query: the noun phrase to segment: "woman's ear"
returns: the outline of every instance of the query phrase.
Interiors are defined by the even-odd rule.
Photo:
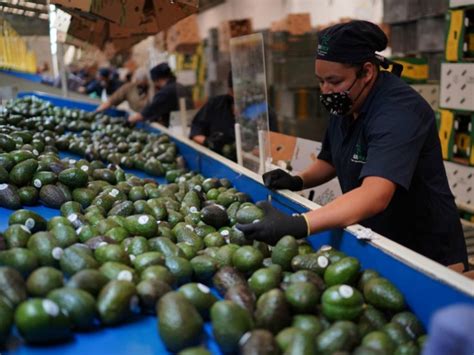
[[[367,83],[371,81],[376,75],[377,71],[376,65],[370,62],[365,62],[362,68],[362,77],[365,83]]]

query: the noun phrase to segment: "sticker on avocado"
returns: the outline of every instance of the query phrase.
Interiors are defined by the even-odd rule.
[[[20,228],[24,231],[30,234],[31,234],[31,232],[26,226],[22,225],[20,225]]]
[[[230,234],[229,230],[223,230],[219,233],[224,237],[226,237],[230,235]]]
[[[35,222],[33,218],[28,218],[25,222],[25,226],[30,230],[34,228],[35,226]]]
[[[77,214],[73,213],[74,214],[70,214],[67,218],[71,223],[75,222],[78,218]]]
[[[70,165],[74,165],[76,161],[77,160],[71,159],[70,158],[69,163]]]
[[[142,225],[143,225],[149,222],[149,217],[145,215],[143,215],[138,218],[138,223]]]
[[[97,246],[97,248],[101,248],[100,247],[108,245],[108,243],[104,241],[100,242]]]
[[[115,189],[112,189],[109,194],[111,196],[115,198],[116,197],[119,195],[119,190]]]
[[[207,294],[210,293],[210,289],[206,286],[200,283],[198,283],[197,286],[200,291]]]
[[[130,255],[129,256],[130,261],[134,262],[136,258],[136,256],[132,254]]]
[[[8,184],[0,184],[0,191],[2,191],[8,188]]]
[[[82,165],[80,169],[85,172],[88,172],[89,171],[89,167],[86,165]]]
[[[194,213],[198,212],[198,210],[195,206],[191,206],[193,207],[190,207],[189,211],[192,213]]]
[[[182,183],[186,181],[186,178],[184,177],[180,177],[178,180],[178,182]]]
[[[190,225],[185,225],[185,228],[189,229],[190,231],[194,231],[194,227]]]
[[[45,312],[49,315],[53,317],[56,317],[59,313],[60,310],[57,304],[54,302],[48,299],[44,299],[42,302],[42,306]]]
[[[202,190],[202,186],[198,185],[194,186],[194,189],[199,192],[203,191]]]
[[[244,334],[243,334],[239,341],[239,346],[241,346],[245,345],[245,344],[251,336],[251,332],[249,331],[248,331]]]
[[[50,142],[51,140],[51,139],[49,136],[45,138],[46,143],[47,142]]]
[[[119,272],[117,276],[117,280],[129,281],[131,282],[133,278],[133,277],[132,273],[128,270],[123,270]]]
[[[324,245],[319,249],[322,251],[328,251],[332,249],[332,247],[328,245]]]
[[[39,152],[35,149],[31,152],[36,156],[40,155],[39,154]]]
[[[53,248],[52,253],[51,253],[53,258],[56,260],[60,260],[60,259],[64,252],[62,248],[58,247],[54,247],[56,248]]]
[[[318,265],[322,268],[326,268],[328,266],[329,262],[328,258],[324,256],[319,256],[317,260]]]
[[[42,187],[42,183],[41,180],[37,179],[34,179],[33,184],[36,188],[40,188]]]
[[[352,287],[345,285],[341,285],[339,288],[339,293],[342,297],[347,299],[353,296],[354,292]]]

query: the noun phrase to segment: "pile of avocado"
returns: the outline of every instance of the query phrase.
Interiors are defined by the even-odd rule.
[[[7,341],[14,326],[25,342],[36,344],[52,344],[72,338],[74,333],[123,323],[142,314],[157,315],[158,335],[170,352],[184,354],[210,354],[204,347],[204,322],[211,321],[214,339],[223,353],[262,354],[419,354],[426,338],[423,327],[415,315],[407,310],[403,296],[392,283],[373,270],[362,270],[358,260],[328,246],[315,250],[305,241],[286,236],[273,247],[261,242],[249,240],[235,227],[235,223],[251,223],[264,217],[263,211],[250,201],[249,196],[236,190],[228,179],[208,178],[186,170],[176,162],[177,151],[167,136],[157,136],[156,141],[174,150],[163,160],[155,158],[163,167],[167,185],[125,173],[117,164],[108,166],[93,157],[89,160],[58,159],[57,141],[43,130],[24,140],[27,131],[14,129],[7,124],[0,127],[16,144],[9,150],[4,149],[4,137],[0,135],[0,145],[5,152],[0,155],[0,164],[7,173],[0,187],[0,204],[16,210],[9,216],[8,227],[0,235],[0,350]],[[19,208],[38,201],[60,210],[60,215],[47,220],[32,211]],[[38,111],[55,109],[37,100],[29,100],[17,115],[37,115]],[[24,198],[23,188],[36,191],[36,200]],[[26,162],[25,172],[12,175],[12,170]],[[81,137],[70,136],[72,144]],[[111,142],[108,150],[117,151]]]

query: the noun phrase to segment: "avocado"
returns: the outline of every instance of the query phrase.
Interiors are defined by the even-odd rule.
[[[301,255],[297,255],[291,260],[291,264],[293,271],[306,270],[312,271],[321,276],[323,276],[326,269],[329,266],[330,262],[329,258],[323,255],[316,253]]]
[[[156,305],[159,300],[167,293],[172,291],[171,286],[166,282],[155,279],[148,279],[140,282],[137,286],[137,291],[142,311],[146,313],[152,314],[156,314]]]
[[[117,215],[127,217],[133,214],[135,210],[134,205],[132,201],[117,201],[112,208],[108,213],[108,216],[112,216]]]
[[[145,191],[144,187],[140,186],[133,186],[130,190],[128,194],[128,198],[132,203],[139,200],[145,200],[147,199],[147,195]]]
[[[54,268],[50,267],[41,267],[31,273],[26,282],[26,287],[29,295],[36,297],[44,297],[51,291],[62,287],[64,282],[63,279],[63,274],[58,270]]]
[[[316,306],[319,302],[321,294],[317,287],[313,284],[308,282],[297,282],[291,284],[285,291],[286,300],[290,306],[294,313],[302,314],[306,313],[313,314],[316,310]]]
[[[239,249],[239,246],[235,244],[230,243],[220,247],[216,254],[216,259],[220,267],[228,266],[232,266],[232,258],[235,251]]]
[[[138,276],[134,269],[122,263],[109,261],[100,266],[99,271],[110,280],[122,280],[132,282],[138,281]]]
[[[416,355],[420,354],[420,349],[416,343],[412,341],[407,342],[407,343],[399,345],[396,349],[394,353],[394,355]]]
[[[218,264],[216,260],[212,257],[205,255],[199,255],[190,260],[196,278],[199,282],[203,282],[205,283],[209,281],[214,275],[218,269]]]
[[[321,299],[322,309],[322,313],[331,320],[352,320],[357,318],[362,313],[364,302],[362,295],[358,290],[346,285],[335,285],[325,290]]]
[[[155,238],[149,239],[149,244],[152,251],[157,251],[161,253],[166,257],[171,256],[177,256],[184,257],[184,255],[180,248],[177,247],[175,243],[172,242],[169,238],[163,237],[159,237]]]
[[[360,341],[356,325],[349,321],[337,321],[328,328],[318,335],[316,339],[317,353],[326,354],[331,354],[339,352],[350,352]]]
[[[84,290],[77,288],[59,288],[52,291],[47,294],[47,298],[55,302],[61,309],[65,311],[70,320],[73,327],[81,330],[85,329],[89,329],[93,327],[97,313],[95,300],[93,296]]]
[[[54,173],[50,171],[38,171],[33,175],[32,179],[32,183],[35,188],[39,189],[45,185],[54,184],[57,182],[57,175]]]
[[[39,193],[37,189],[35,187],[31,186],[25,186],[18,189],[18,194],[20,198],[21,204],[27,206],[34,206],[37,204],[39,197]]]
[[[3,296],[11,305],[15,307],[22,302],[27,298],[26,287],[23,278],[20,273],[16,270],[10,267],[0,267],[0,297]]]
[[[210,309],[215,302],[217,302],[217,298],[211,293],[209,288],[203,284],[197,283],[189,283],[180,287],[177,291],[185,296],[188,300],[196,309],[204,319],[209,319],[209,313]]]
[[[244,207],[241,207],[237,212],[235,218],[236,218],[236,222],[240,224],[249,224],[254,222],[254,221],[263,219],[265,215],[263,210],[258,207],[254,205],[248,205]]]
[[[6,153],[0,153],[0,166],[2,166],[5,170],[10,171],[16,163],[14,159],[10,154]]]
[[[202,347],[189,347],[179,352],[178,355],[211,355],[211,353],[206,349]]]
[[[255,271],[261,267],[264,258],[261,252],[257,249],[251,246],[243,246],[234,252],[232,259],[233,264],[236,269],[243,273],[251,273]]]
[[[373,331],[365,336],[362,340],[362,345],[379,351],[385,353],[391,354],[396,350],[396,345],[389,336],[385,333],[381,331]]]
[[[2,183],[0,186],[0,207],[4,207],[9,209],[16,210],[22,207],[22,203],[21,198],[19,191],[16,186],[6,183]]]
[[[62,189],[55,185],[45,185],[40,189],[39,196],[42,203],[46,206],[52,208],[59,209],[62,205],[68,201],[67,197],[64,193]]]
[[[279,348],[281,352],[285,352],[287,350],[291,343],[297,333],[301,333],[304,334],[302,330],[294,327],[287,327],[279,332],[275,338]]]
[[[57,266],[63,251],[59,244],[50,232],[37,232],[31,236],[27,244],[27,248],[33,252],[37,257],[40,265],[45,266]]]
[[[8,249],[15,248],[22,248],[26,246],[29,239],[31,235],[31,231],[23,225],[15,224],[8,227],[3,234]]]
[[[401,345],[410,341],[411,339],[410,337],[406,332],[403,326],[398,323],[392,322],[390,322],[383,326],[381,330],[389,336],[392,341],[397,347]]]
[[[365,269],[360,276],[357,287],[362,293],[366,283],[371,279],[373,278],[380,277],[379,273],[377,271],[370,269]]]
[[[0,266],[7,266],[13,268],[18,271],[23,275],[27,275],[29,274],[38,267],[39,263],[37,256],[30,250],[25,248],[14,248],[4,251],[0,251]]]
[[[291,271],[291,261],[298,253],[298,244],[295,238],[291,236],[285,236],[280,239],[272,250],[272,254],[271,258],[273,263],[281,266],[284,271]]]
[[[21,209],[16,211],[11,214],[8,220],[9,225],[17,224],[21,224],[25,226],[33,233],[46,230],[47,226],[47,223],[45,219],[35,212],[24,209]]]
[[[226,245],[226,241],[224,237],[218,232],[214,232],[205,236],[203,240],[205,245],[205,247],[221,247],[225,245]]]
[[[16,164],[11,170],[9,175],[9,179],[11,183],[19,187],[26,185],[32,180],[33,176],[36,171],[38,167],[38,161],[34,159],[28,159],[23,161]]]
[[[190,282],[194,272],[193,267],[189,260],[181,257],[171,256],[166,258],[165,263],[166,268],[169,270],[174,277],[177,285],[182,285],[186,283]]]
[[[95,249],[94,254],[96,261],[102,264],[109,261],[123,263],[121,264],[130,265],[130,260],[129,256],[121,246],[112,244],[104,244]]]
[[[113,185],[115,185],[117,182],[116,176],[115,176],[114,172],[109,169],[95,169],[94,171],[93,169],[92,177],[96,180],[101,180]]]
[[[379,310],[372,306],[368,305],[364,310],[362,314],[359,319],[358,325],[361,336],[364,336],[370,332],[381,329],[387,322],[385,315]]]
[[[248,310],[250,314],[253,314],[255,309],[255,303],[256,299],[254,294],[246,284],[237,284],[232,287],[228,289],[224,296],[225,300],[231,301],[236,304]]]
[[[388,310],[397,312],[402,311],[405,307],[405,303],[403,295],[400,292],[389,280],[380,277],[376,277],[371,279],[365,284],[363,292],[365,298],[368,303],[374,306],[383,310]]]
[[[196,345],[200,342],[203,329],[203,321],[200,315],[196,309],[192,304],[185,296],[178,292],[169,292],[160,299],[157,306],[158,322],[158,328],[160,336],[164,343],[167,349],[173,352],[177,352],[191,346]]]
[[[130,234],[134,236],[142,236],[146,238],[152,238],[156,236],[157,232],[157,221],[153,216],[149,215],[134,215],[126,218],[125,227]]]
[[[97,296],[100,291],[110,280],[96,269],[84,269],[74,274],[69,280],[66,286],[72,288],[76,288],[81,289],[88,292],[93,296]]]
[[[66,248],[73,244],[77,243],[79,240],[77,236],[76,232],[74,228],[68,225],[60,225],[62,224],[54,226],[51,230],[50,228],[50,232],[58,243],[61,248]]]
[[[291,274],[288,279],[284,280],[283,288],[287,288],[290,284],[298,282],[308,282],[314,284],[318,289],[321,292],[325,290],[326,286],[324,282],[320,276],[314,272],[309,270],[301,270]]]
[[[149,266],[156,265],[165,265],[165,258],[163,254],[159,252],[155,252],[151,251],[153,252],[146,252],[139,255],[135,257],[132,261],[134,267],[137,272],[141,272]]]
[[[99,263],[96,261],[90,248],[85,245],[79,244],[75,244],[66,248],[62,254],[60,258],[60,267],[63,272],[67,275],[71,276],[85,269],[95,269],[99,267]]]
[[[72,192],[72,200],[79,203],[83,209],[84,209],[90,206],[95,198],[96,197],[96,193],[92,189],[88,188],[75,188]]]
[[[322,324],[319,318],[312,314],[301,314],[293,316],[293,321],[291,326],[301,330],[305,332],[313,337],[315,337],[321,333],[324,329]]]
[[[273,268],[263,268],[254,272],[248,281],[250,288],[255,294],[258,298],[262,294],[272,289],[279,287],[281,280],[281,273]]]
[[[211,307],[211,318],[214,337],[221,350],[225,353],[230,353],[238,351],[239,342],[243,335],[253,328],[252,318],[248,311],[241,307],[229,301],[218,301]]]
[[[307,355],[316,354],[316,344],[313,338],[308,336],[306,333],[296,332],[294,335],[292,340],[286,350],[284,355]]]
[[[331,263],[326,269],[324,273],[324,281],[328,287],[339,284],[346,284],[350,285],[354,284],[358,277],[360,267],[360,263],[356,258],[352,257],[346,257],[334,263]]]
[[[283,292],[279,289],[273,289],[261,295],[257,302],[255,316],[256,326],[271,331],[274,335],[286,327],[290,325],[291,321],[290,309]]]
[[[115,325],[125,321],[133,314],[138,306],[138,300],[136,288],[132,282],[123,280],[111,280],[100,292],[97,299],[97,309],[101,320],[104,325]]]
[[[140,276],[141,280],[148,280],[150,279],[162,281],[167,283],[171,286],[175,285],[176,280],[174,276],[165,266],[159,265],[151,265],[153,266],[149,266],[142,271]]]
[[[5,343],[11,331],[13,325],[14,317],[14,311],[7,300],[0,296],[0,348]]]
[[[21,303],[15,311],[15,324],[20,334],[27,343],[48,343],[62,341],[70,338],[72,334],[68,317],[64,314],[56,303],[48,299],[32,298]]]
[[[406,311],[395,314],[391,320],[392,323],[397,323],[401,325],[412,340],[414,340],[423,335],[425,332],[423,325],[421,323],[413,313]]]
[[[86,187],[88,182],[89,177],[87,173],[83,170],[79,168],[69,168],[60,172],[58,176],[58,180],[65,185],[73,189],[75,188]]]
[[[279,349],[273,334],[266,330],[261,329],[257,329],[247,333],[243,335],[239,343],[239,353],[243,355],[274,355],[280,353]]]
[[[227,225],[229,221],[228,217],[227,212],[222,206],[216,204],[212,204],[201,209],[201,220],[208,225],[218,229]]]
[[[228,290],[234,286],[240,284],[247,285],[247,282],[243,275],[234,268],[232,267],[226,266],[221,268],[220,268],[218,272],[214,275],[213,280],[214,287],[217,289],[221,296],[225,295]]]

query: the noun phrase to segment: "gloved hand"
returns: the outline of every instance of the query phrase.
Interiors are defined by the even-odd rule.
[[[267,201],[261,201],[256,204],[265,211],[265,217],[259,222],[248,224],[237,224],[236,228],[243,232],[247,239],[262,241],[270,245],[275,245],[284,235],[291,235],[298,239],[304,238],[308,236],[308,225],[305,218],[301,215],[292,216],[284,213],[276,209]]]
[[[221,132],[214,132],[204,140],[204,145],[207,147],[212,150],[216,152],[221,152],[223,147],[226,143],[224,134]]]
[[[266,173],[262,176],[265,186],[273,190],[278,189],[288,189],[292,191],[299,191],[303,189],[303,179],[299,176],[293,176],[281,169],[276,169]]]

